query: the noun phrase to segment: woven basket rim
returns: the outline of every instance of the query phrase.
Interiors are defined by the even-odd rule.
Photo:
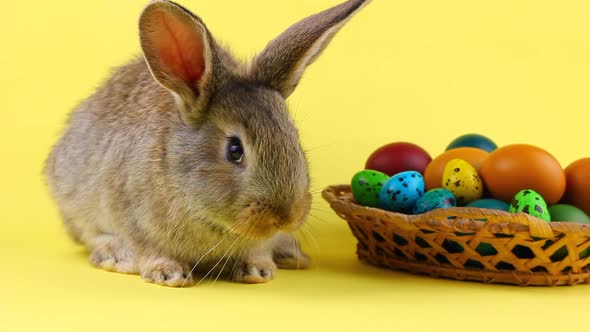
[[[483,227],[493,234],[513,234],[525,231],[534,237],[545,238],[551,238],[563,233],[574,233],[590,237],[590,224],[585,224],[569,221],[556,221],[548,222],[524,213],[512,213],[504,211],[479,208],[463,207],[457,207],[433,210],[423,214],[409,215],[361,205],[357,204],[352,197],[350,185],[344,184],[327,186],[322,193],[323,198],[331,204],[350,210],[363,211],[386,219],[393,215],[404,220],[409,223],[432,223],[437,220],[444,220],[446,224],[454,228],[458,231],[473,231]],[[449,219],[448,215],[457,215],[457,218]],[[342,199],[343,194],[347,194],[350,198]],[[490,221],[483,221],[484,218],[490,218]],[[493,221],[500,218],[501,222]]]

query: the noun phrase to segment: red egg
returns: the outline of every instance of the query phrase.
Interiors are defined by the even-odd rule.
[[[425,169],[432,159],[430,155],[423,149],[415,144],[404,142],[396,142],[381,147],[371,154],[366,163],[365,168],[382,172],[390,176],[406,171],[415,171],[424,174]]]

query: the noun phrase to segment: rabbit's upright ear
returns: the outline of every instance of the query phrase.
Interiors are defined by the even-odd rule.
[[[251,67],[251,74],[257,80],[277,90],[286,98],[291,94],[297,85],[306,67],[312,63],[319,55],[343,25],[370,0],[351,0],[304,19],[289,28],[275,39],[271,41],[263,51],[254,60]]]
[[[199,18],[186,9],[175,3],[167,1],[157,0],[152,2],[144,9],[139,22],[140,40],[145,59],[154,77],[162,86],[175,93],[182,100],[181,115],[185,122],[196,124],[201,120],[209,102],[210,97],[214,90],[222,68],[219,62],[215,44],[206,27]]]

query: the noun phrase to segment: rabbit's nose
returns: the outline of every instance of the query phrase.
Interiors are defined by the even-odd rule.
[[[280,227],[287,224],[291,222],[292,214],[291,207],[287,205],[277,205],[272,207],[272,210],[273,214],[276,218],[277,227],[278,226]]]
[[[311,202],[307,197],[302,198],[280,206],[279,209],[274,210],[278,220],[278,227],[284,229],[282,230],[291,231],[296,230],[303,222],[309,211]]]

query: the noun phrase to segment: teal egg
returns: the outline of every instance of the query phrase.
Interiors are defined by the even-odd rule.
[[[549,207],[549,212],[551,216],[551,221],[566,221],[584,223],[590,223],[590,218],[585,212],[578,208],[574,206],[565,204],[557,204]]]
[[[433,189],[425,193],[422,197],[418,199],[413,209],[413,214],[419,214],[427,212],[433,210],[441,208],[448,208],[456,206],[456,199],[452,192],[446,189],[442,188],[436,188],[438,189]]]
[[[495,199],[491,199],[487,198],[489,199],[482,199],[475,201],[472,202],[466,205],[466,207],[483,208],[487,209],[491,209],[505,211],[509,211],[510,206],[506,202]]]
[[[549,222],[551,218],[547,205],[544,199],[536,191],[529,189],[525,189],[516,194],[510,206],[509,212],[514,213],[526,213],[533,216]]]
[[[382,187],[389,179],[389,176],[381,172],[372,170],[364,170],[355,174],[352,179],[351,182],[352,193],[354,198],[360,205],[372,207],[379,207],[379,194]]]
[[[486,151],[491,152],[497,149],[497,145],[490,139],[482,135],[476,134],[467,134],[457,138],[449,144],[446,150],[450,150],[455,148],[464,147],[471,147],[481,149]]]

